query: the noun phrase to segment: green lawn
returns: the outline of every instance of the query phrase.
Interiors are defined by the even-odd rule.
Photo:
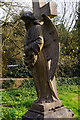
[[[75,112],[74,113],[75,118],[78,118],[80,116],[78,114],[80,110],[79,107],[79,99],[80,101],[78,94],[79,91],[78,86],[72,86],[74,85],[70,86],[72,85],[68,86],[62,85],[64,86],[57,87],[58,89],[58,96],[62,102],[63,106],[64,104],[65,106]]]
[[[24,88],[12,89],[8,89],[2,92],[2,103],[5,107],[2,106],[2,118],[5,118],[5,120],[16,120],[21,119],[22,115],[27,111],[30,106],[31,102],[32,102],[37,98],[35,89],[34,88],[34,87],[30,88]]]
[[[21,120],[22,116],[30,107],[31,102],[32,102],[37,99],[36,92],[34,87],[30,87],[26,88],[25,87],[21,87],[17,89],[7,89],[2,92],[2,104],[5,106],[0,106],[0,109],[2,109],[2,117],[1,115],[2,120]],[[77,85],[71,85],[67,86],[63,85],[61,86],[59,86],[57,87],[58,91],[58,95],[60,99],[61,99],[63,104],[68,108],[74,111],[75,118],[76,118],[80,117],[78,116],[78,112],[80,112],[79,108],[77,107],[79,106],[78,103],[78,90],[79,90]]]

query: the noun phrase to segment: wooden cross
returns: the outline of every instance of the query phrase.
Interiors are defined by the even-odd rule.
[[[43,0],[32,0],[33,4],[33,9],[34,15],[37,19],[41,19],[41,15],[44,14],[50,17],[51,18],[55,17],[56,15],[57,17],[57,12],[56,3],[55,2],[51,2],[51,1],[47,3]]]

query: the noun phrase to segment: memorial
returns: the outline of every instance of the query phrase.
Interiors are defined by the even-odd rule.
[[[74,113],[70,110],[69,110],[64,106],[60,100],[57,95],[56,83],[55,79],[55,75],[58,63],[59,55],[59,39],[58,32],[55,25],[54,24],[51,19],[52,18],[58,15],[57,14],[56,4],[52,2],[46,3],[41,0],[37,1],[39,2],[34,2],[33,0],[33,13],[29,11],[25,12],[21,15],[21,19],[24,21],[27,32],[26,35],[25,45],[24,49],[26,57],[26,65],[27,65],[29,69],[31,69],[33,77],[36,90],[38,99],[31,103],[31,108],[22,116],[22,120],[40,120],[60,118],[73,118],[74,120]]]

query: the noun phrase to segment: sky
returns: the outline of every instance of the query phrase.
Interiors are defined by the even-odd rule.
[[[25,3],[29,5],[31,8],[32,6],[32,0],[31,0],[1,0],[6,2],[13,1],[18,2],[24,5]],[[74,2],[79,2],[80,0],[44,0],[45,1],[50,2],[48,1],[52,1],[56,3],[57,3],[58,6],[61,6],[58,4],[60,4],[65,1],[65,2],[70,3],[71,2],[76,3]],[[33,1],[37,2],[35,1],[39,1],[37,0],[33,0]],[[42,1],[43,1],[43,0],[42,0]]]
[[[62,17],[64,12],[64,9],[63,10],[62,7],[64,8],[64,5],[66,4],[63,4],[64,1],[67,2],[66,10],[67,12],[65,16],[65,20],[66,20],[70,17],[68,16],[73,12],[73,8],[75,12],[75,3],[80,1],[78,0],[44,0],[48,2],[51,1],[55,2],[57,5],[57,11],[59,16]],[[14,2],[12,1],[20,3],[22,5],[27,5],[31,7],[32,9],[32,0],[2,0],[0,1],[11,2],[11,1]],[[0,19],[3,15],[4,13],[5,15],[5,12],[3,13],[0,8]],[[73,19],[74,16],[73,15],[71,19]],[[39,0],[34,0],[35,2]],[[73,3],[72,4],[72,2],[73,2]],[[71,22],[71,21],[70,20],[70,22]],[[74,24],[75,24],[75,23],[74,22]]]
[[[13,1],[18,2],[23,5],[26,3],[27,4],[31,7],[32,7],[32,0],[0,0],[2,1],[9,2]],[[65,1],[65,2],[69,3],[67,2],[71,3],[70,2],[76,3],[74,2],[79,2],[80,0],[44,0],[45,1],[50,2],[48,1],[52,1],[56,3],[57,3],[57,4],[59,7],[60,9],[60,4]],[[34,0],[35,2],[39,0]],[[59,10],[58,8],[57,10]],[[43,0],[42,0],[42,1],[43,1]]]
[[[26,3],[30,5],[32,4],[32,0],[1,0],[6,2],[13,1],[23,3],[25,2]],[[79,2],[80,0],[43,0],[45,1],[49,1],[47,2],[52,1],[53,1],[57,3],[61,2],[65,2],[63,1],[68,2]],[[39,0],[34,0],[35,2]]]

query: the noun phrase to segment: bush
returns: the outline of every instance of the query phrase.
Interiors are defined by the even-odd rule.
[[[60,78],[55,79],[57,80],[57,84],[60,86],[64,84],[67,85],[80,85],[80,81],[79,83],[80,78],[79,77],[75,77],[71,78],[60,77]]]
[[[57,75],[59,77],[77,77],[75,76],[80,77],[80,71],[78,63],[78,60],[75,56],[75,58],[68,55],[63,56],[62,54],[60,57],[60,59],[58,68],[57,72],[58,70]]]
[[[18,65],[18,67],[12,67],[8,68],[8,69],[4,74],[4,78],[26,78],[29,77],[27,76],[32,77],[30,69],[29,71],[28,69],[21,61]]]
[[[13,86],[11,85],[13,85],[15,81],[13,80],[4,80],[2,84],[2,88],[6,88],[4,89],[11,87]]]

